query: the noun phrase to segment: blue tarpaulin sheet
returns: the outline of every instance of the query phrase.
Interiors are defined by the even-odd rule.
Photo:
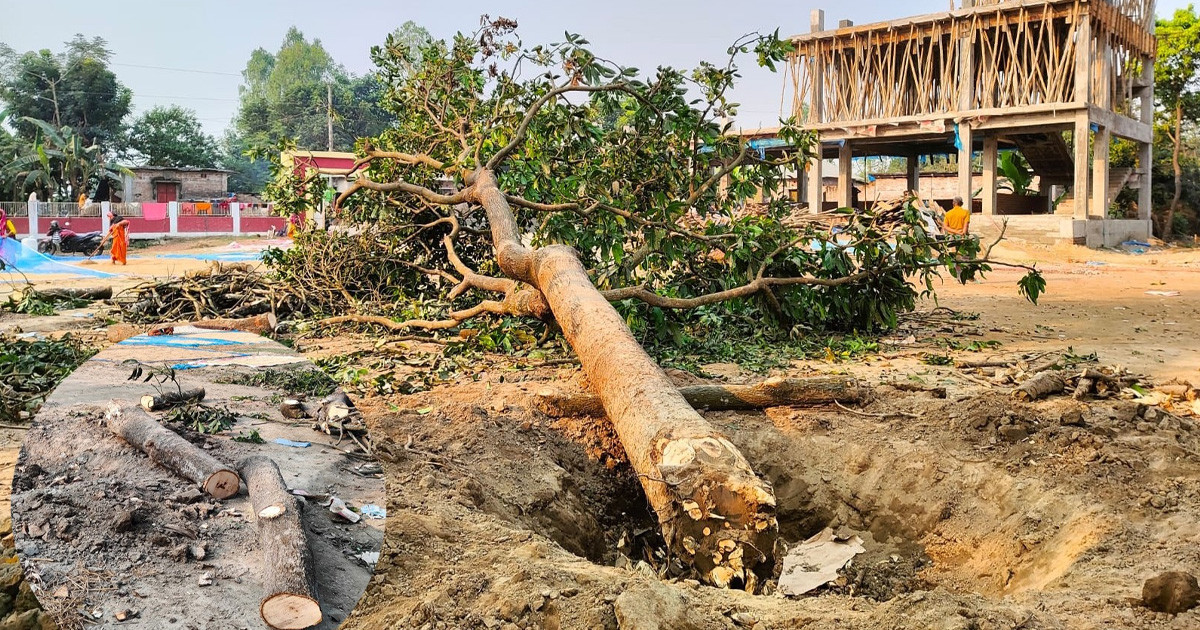
[[[0,240],[0,257],[7,266],[14,268],[24,274],[67,274],[79,276],[102,278],[114,277],[114,274],[81,267],[61,261],[37,252],[35,247],[25,245],[13,239],[4,238]]]

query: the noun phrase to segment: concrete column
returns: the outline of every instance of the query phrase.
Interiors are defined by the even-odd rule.
[[[823,161],[821,141],[818,135],[815,139],[815,154],[808,163],[807,180],[807,197],[810,213],[817,213],[822,211],[824,198],[823,185]]]
[[[1138,143],[1139,150],[1138,163],[1140,172],[1139,179],[1140,187],[1138,193],[1138,219],[1149,221],[1152,217],[1152,192],[1151,188],[1153,155],[1151,143]]]
[[[982,160],[982,215],[990,216],[995,214],[997,202],[997,183],[998,137],[993,134],[990,134],[984,138]]]
[[[1077,28],[1075,82],[1075,101],[1078,105],[1087,103],[1090,97],[1090,80],[1092,68],[1090,17],[1086,14],[1079,15],[1079,22]]]
[[[906,188],[920,199],[919,157],[915,155],[906,156]]]
[[[179,215],[179,206],[178,202],[173,201],[168,203],[169,234],[173,236],[179,233],[178,223]]]
[[[101,212],[102,232],[107,234],[111,224],[108,214],[110,206],[109,202],[101,202]]]
[[[36,201],[30,201],[28,204],[28,228],[30,236],[36,236],[40,234],[38,223],[38,219],[39,203]]]
[[[848,139],[844,140],[839,148],[838,167],[838,207],[851,207],[853,198],[852,155],[852,149],[850,141]]]
[[[1090,121],[1086,112],[1082,112],[1076,116],[1073,134],[1073,144],[1074,174],[1072,192],[1074,200],[1074,208],[1073,215],[1075,219],[1087,220],[1089,201],[1088,191],[1089,159],[1089,145]]]
[[[972,161],[973,131],[965,121],[958,126],[958,131],[961,147],[958,152],[958,194],[963,200],[965,209],[972,210],[971,200],[973,195],[972,182]]]
[[[1099,127],[1094,135],[1093,147],[1092,184],[1092,203],[1089,215],[1102,219],[1106,218],[1111,200],[1108,198],[1109,190],[1109,156],[1111,135],[1108,127]]]
[[[233,233],[237,235],[241,234],[241,221],[240,204],[235,202],[230,203],[230,209],[233,225]]]

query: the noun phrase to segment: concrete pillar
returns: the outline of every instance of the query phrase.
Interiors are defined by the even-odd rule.
[[[962,198],[966,209],[971,210],[973,193],[972,184],[972,161],[973,131],[965,121],[957,126],[961,147],[958,151],[958,196]]]
[[[1152,192],[1151,188],[1153,155],[1151,143],[1138,143],[1139,152],[1138,163],[1140,172],[1139,179],[1140,187],[1138,193],[1138,219],[1149,221],[1152,217]]]
[[[107,202],[101,202],[101,210],[102,232],[107,234],[111,224],[108,214],[110,207],[110,203],[106,201]]]
[[[169,234],[173,236],[179,233],[178,223],[179,215],[179,206],[178,202],[173,201],[168,203]]]
[[[1076,116],[1073,134],[1073,144],[1074,174],[1072,191],[1074,202],[1073,215],[1075,219],[1087,220],[1088,214],[1089,198],[1088,194],[1089,158],[1089,143],[1090,123],[1088,115],[1085,110]]]
[[[1089,215],[1102,219],[1107,217],[1110,201],[1108,197],[1109,191],[1109,156],[1111,135],[1108,127],[1099,127],[1094,135],[1093,147],[1092,184],[1092,202]]]
[[[838,164],[838,207],[852,207],[853,194],[852,159],[852,149],[850,141],[846,138],[839,147]]]
[[[824,193],[823,188],[823,165],[822,146],[818,135],[815,139],[815,155],[809,160],[807,175],[808,182],[807,189],[807,195],[810,213],[817,213],[823,210]]]
[[[990,134],[984,138],[982,160],[982,214],[986,216],[994,215],[996,211],[997,199],[997,173],[998,151],[998,137],[993,134]]]
[[[28,201],[28,229],[30,236],[35,236],[40,234],[38,223],[39,215],[38,217],[39,205],[38,201]]]
[[[230,205],[230,209],[233,225],[233,233],[237,235],[241,234],[241,219],[240,204],[233,201]]]
[[[920,199],[919,157],[915,155],[906,156],[906,188]]]
[[[1092,68],[1090,17],[1086,14],[1080,15],[1077,28],[1075,82],[1075,102],[1080,105],[1087,103],[1090,97],[1090,80]]]
[[[825,12],[820,9],[815,9],[810,12],[810,28],[811,32],[819,32],[824,30],[824,22]]]

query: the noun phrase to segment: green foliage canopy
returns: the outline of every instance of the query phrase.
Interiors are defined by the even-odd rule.
[[[155,107],[138,116],[130,126],[128,134],[127,149],[149,166],[211,168],[216,166],[219,158],[216,140],[204,133],[196,114],[191,110],[173,105]]]

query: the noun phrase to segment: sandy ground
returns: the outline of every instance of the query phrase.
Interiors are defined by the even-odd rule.
[[[769,628],[1005,630],[1200,627],[1197,610],[1171,617],[1135,606],[1144,580],[1161,571],[1200,568],[1200,430],[1195,419],[1120,400],[1078,402],[1062,396],[1034,403],[1014,403],[1005,387],[984,385],[979,375],[921,362],[931,352],[969,359],[1062,351],[1096,352],[1102,365],[1119,364],[1156,382],[1182,377],[1200,386],[1200,252],[1191,249],[1136,255],[1071,248],[997,249],[1007,259],[1040,264],[1049,284],[1040,306],[1028,306],[1016,293],[1017,272],[998,270],[981,283],[942,286],[937,304],[979,319],[914,321],[887,340],[881,354],[857,363],[798,362],[782,373],[852,373],[874,387],[875,399],[854,412],[835,408],[778,408],[759,413],[706,412],[774,486],[779,502],[782,537],[792,544],[827,526],[847,528],[864,537],[868,551],[846,570],[838,584],[800,600],[714,590],[687,580],[655,580],[659,540],[617,441],[603,419],[551,419],[531,409],[527,393],[547,385],[574,387],[580,378],[575,368],[519,368],[495,358],[478,378],[407,396],[370,397],[360,402],[385,457],[389,517],[380,565],[345,628],[496,629],[622,628],[627,630]],[[309,356],[374,348],[375,339],[344,336],[301,344]],[[999,340],[1000,346],[977,353],[946,348],[975,340]],[[761,378],[724,366],[709,366],[729,381]],[[945,389],[946,396],[897,390],[890,383]],[[1180,291],[1175,297],[1146,296],[1146,290]],[[409,345],[406,353],[415,357],[431,349]]]
[[[132,401],[158,390],[154,382],[125,381],[133,367],[124,361],[135,359],[152,366],[202,362],[209,366],[176,372],[180,385],[205,387],[206,403],[236,409],[241,417],[232,429],[217,436],[182,432],[220,461],[232,465],[250,454],[266,454],[277,462],[290,488],[337,496],[353,506],[384,503],[381,475],[362,470],[363,460],[348,457],[329,436],[311,429],[311,421],[287,421],[277,412],[279,394],[262,388],[220,383],[232,375],[260,369],[316,369],[311,364],[275,342],[251,334],[179,329],[170,337],[137,337],[110,347],[88,361],[61,384],[40,411],[26,437],[14,482],[13,530],[17,552],[46,609],[77,621],[79,609],[91,617],[88,628],[126,626],[114,617],[119,611],[136,610],[141,623],[157,628],[263,628],[257,612],[267,567],[247,492],[221,502],[202,495],[192,483],[159,466],[102,426],[104,405],[111,399]],[[324,618],[319,630],[335,629],[355,605],[370,576],[372,564],[359,557],[363,552],[377,552],[383,536],[382,520],[364,519],[357,523],[347,523],[313,502],[304,511]],[[266,444],[237,443],[229,437],[257,431]],[[276,437],[312,443],[309,448],[294,448],[274,443]],[[181,347],[157,345],[166,342],[212,342],[211,346]]]

